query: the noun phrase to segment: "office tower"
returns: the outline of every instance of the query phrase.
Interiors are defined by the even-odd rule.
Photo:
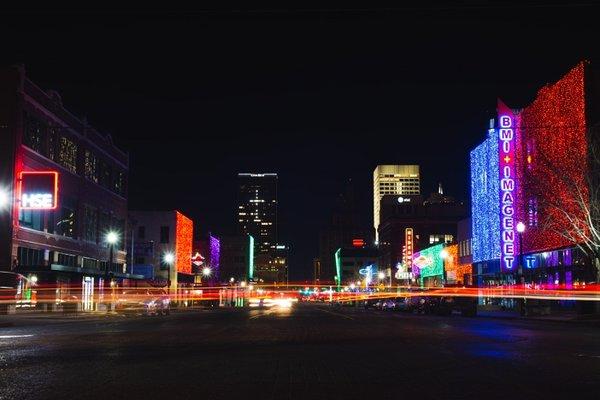
[[[418,165],[378,165],[375,169],[373,175],[374,216],[374,225],[376,241],[379,239],[378,229],[380,222],[380,207],[381,199],[386,195],[408,196],[420,194],[420,174]]]

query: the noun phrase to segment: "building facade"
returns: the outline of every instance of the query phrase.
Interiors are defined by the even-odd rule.
[[[192,220],[180,212],[175,210],[169,211],[129,211],[130,219],[136,222],[133,232],[134,261],[133,270],[139,273],[147,273],[148,270],[152,271],[152,275],[157,284],[169,285],[171,291],[182,285],[193,282],[192,262],[193,240],[194,225]],[[171,255],[173,259],[169,263],[167,255]]]
[[[486,140],[471,152],[473,274],[480,285],[513,284],[527,283],[552,288],[558,287],[571,288],[597,279],[597,272],[584,252],[575,245],[584,242],[586,210],[590,200],[590,178],[593,174],[591,152],[598,142],[598,123],[600,119],[599,99],[600,87],[598,77],[593,71],[589,63],[581,62],[558,81],[539,90],[533,102],[522,109],[513,109],[498,101],[498,114],[489,128]]]
[[[387,195],[396,196],[411,196],[420,195],[420,169],[418,165],[378,165],[375,169],[373,173],[373,225],[375,232],[375,238],[377,242],[379,239],[378,231],[381,220],[381,201],[383,197]]]
[[[228,283],[246,281],[254,279],[254,250],[255,246],[253,237],[249,235],[225,235],[220,238],[221,249],[220,250],[220,272],[219,274],[221,283]]]
[[[380,267],[395,270],[402,270],[400,274],[394,276],[402,276],[402,279],[409,279],[411,270],[411,259],[416,252],[434,245],[455,243],[457,239],[458,222],[466,216],[467,212],[463,203],[443,194],[442,188],[425,200],[422,196],[402,196],[388,195],[384,196],[381,203],[382,213],[382,221],[380,225],[380,233],[379,248],[381,252]]]
[[[212,284],[220,282],[220,239],[209,233],[207,237],[203,239],[195,241],[194,242],[192,254],[192,272],[196,277],[196,281],[202,282],[203,284],[210,283]]]
[[[38,282],[58,286],[57,296],[69,296],[71,288],[83,287],[80,292],[93,297],[95,288],[105,286],[107,277],[117,282],[138,277],[129,274],[126,265],[125,238],[127,234],[127,184],[129,165],[128,155],[114,145],[110,136],[101,134],[82,119],[75,117],[63,105],[60,96],[55,91],[44,91],[27,78],[23,67],[16,66],[0,70],[0,190],[7,202],[0,212],[0,269],[18,272],[26,276],[35,275]],[[45,189],[34,183],[29,194],[24,188],[28,177],[36,174],[40,176],[51,174],[56,178],[53,193],[42,193]],[[113,262],[109,264],[110,246],[106,239],[109,232],[114,233]],[[38,201],[43,198],[50,202]]]
[[[365,245],[371,245],[374,239],[373,232],[368,221],[362,219],[362,214],[356,201],[356,197],[355,186],[350,178],[346,183],[343,192],[338,195],[329,224],[321,228],[319,232],[319,253],[318,278],[323,284],[332,283],[337,274],[333,255],[338,248],[352,248],[354,243],[361,242],[361,247]]]
[[[277,219],[278,200],[277,195],[278,177],[276,173],[238,173],[238,196],[237,225],[238,234],[252,236],[254,240],[254,249],[256,277],[266,280],[271,280],[273,276],[274,260],[278,242]]]
[[[352,247],[348,248],[340,248],[335,251],[334,257],[336,268],[336,282],[339,287],[353,285],[369,285],[378,279],[378,268],[379,252],[376,248],[370,247]]]

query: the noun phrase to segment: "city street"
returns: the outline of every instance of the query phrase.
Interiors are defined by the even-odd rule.
[[[263,399],[412,398],[416,399],[503,398],[551,398],[598,393],[600,389],[600,337],[597,326],[562,322],[512,320],[505,319],[420,316],[347,307],[337,308],[322,304],[299,304],[290,309],[251,310],[247,309],[221,309],[178,312],[166,317],[136,317],[108,316],[69,318],[60,315],[33,317],[7,316],[0,320],[0,386],[0,399],[123,399],[185,398],[206,399],[259,398]]]

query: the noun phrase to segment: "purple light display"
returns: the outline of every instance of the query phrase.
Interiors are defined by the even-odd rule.
[[[212,274],[214,279],[218,279],[220,272],[220,240],[216,237],[209,235],[209,264],[213,270]]]

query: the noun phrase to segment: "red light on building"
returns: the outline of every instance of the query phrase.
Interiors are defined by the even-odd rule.
[[[25,210],[55,210],[58,206],[58,172],[54,171],[24,171],[19,174],[19,183],[18,200],[20,209]]]
[[[192,273],[192,262],[193,240],[193,221],[181,213],[176,211],[176,240],[175,244],[176,262],[176,270],[179,272],[190,274]]]
[[[365,242],[364,239],[353,239],[352,242],[353,247],[363,247],[365,246]]]

